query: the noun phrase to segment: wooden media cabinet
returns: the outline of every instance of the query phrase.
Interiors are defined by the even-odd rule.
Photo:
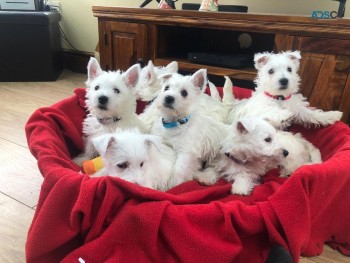
[[[217,52],[231,54],[240,48],[237,41],[238,37],[245,33],[250,35],[253,44],[243,52],[253,54],[258,52],[271,51],[277,52],[289,50],[300,50],[302,55],[300,71],[301,79],[301,91],[308,99],[311,105],[326,110],[339,110],[343,112],[343,121],[349,123],[350,115],[350,19],[314,19],[310,17],[298,16],[241,13],[213,12],[135,8],[108,7],[94,6],[93,13],[98,19],[99,40],[101,67],[106,70],[120,69],[125,70],[135,63],[140,62],[147,64],[148,60],[152,60],[156,66],[164,66],[174,60],[178,61],[180,70],[188,72],[193,72],[201,68],[207,68],[209,74],[219,76],[226,75],[233,79],[252,82],[256,76],[256,71],[253,66],[237,69],[198,64],[192,62],[187,59],[188,52]]]

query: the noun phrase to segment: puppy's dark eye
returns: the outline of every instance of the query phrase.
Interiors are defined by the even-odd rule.
[[[189,94],[188,93],[184,88],[182,91],[181,89],[181,94],[184,98],[185,97]]]
[[[114,93],[119,94],[120,92],[121,91],[117,88],[114,88]]]
[[[121,163],[116,165],[121,169],[126,169],[128,167],[128,163],[126,162]]]
[[[270,69],[268,72],[270,74],[272,74],[276,71],[274,69]]]
[[[268,137],[263,140],[266,140],[264,141],[268,143],[272,142],[272,138],[270,137]]]
[[[140,164],[140,167],[143,167],[144,163],[142,161]]]
[[[95,86],[95,88],[94,88],[96,91],[99,90],[100,87],[99,86]]]
[[[290,67],[288,67],[287,70],[288,72],[292,72],[292,68]]]
[[[164,88],[164,92],[165,91],[169,90],[169,86],[167,86]]]

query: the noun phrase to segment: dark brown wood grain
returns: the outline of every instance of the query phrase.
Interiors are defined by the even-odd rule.
[[[315,51],[328,54],[349,55],[350,53],[350,40],[334,39],[330,39],[319,37],[301,37],[297,47],[297,49],[304,51],[314,52]]]
[[[111,22],[110,32],[109,32],[111,40],[111,48],[113,60],[111,65],[113,69],[119,69],[124,71],[128,69],[131,65],[135,64],[140,59],[145,59],[146,49],[145,45],[146,35],[146,26],[142,24],[131,23],[117,22]]]
[[[274,51],[277,52],[281,50],[290,50],[293,48],[293,44],[294,36],[287,35],[283,34],[276,34],[275,37],[275,42]]]
[[[346,123],[350,123],[350,110],[349,112],[350,104],[350,75],[348,75],[344,90],[341,101],[339,106],[339,110],[343,112],[343,118],[342,118]]]
[[[320,68],[318,77],[315,82],[312,94],[309,98],[310,105],[314,107],[318,107],[324,110],[331,110],[332,108],[331,106],[334,98],[330,89],[331,78],[334,71],[335,65],[336,63],[334,55],[327,55],[323,61],[321,68]]]
[[[301,82],[300,89],[303,95],[309,98],[312,94],[314,87],[316,81],[320,73],[320,69],[323,63],[325,55],[323,54],[315,54],[303,52],[302,55],[302,59],[299,72],[301,80]]]

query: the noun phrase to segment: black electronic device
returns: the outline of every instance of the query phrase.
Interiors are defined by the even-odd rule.
[[[175,2],[179,1],[177,0],[164,0],[167,6],[168,6],[173,9],[176,9],[175,4]],[[152,0],[144,0],[142,4],[141,3],[140,8],[142,8],[149,4]],[[161,0],[160,0],[156,0],[158,3],[163,4],[159,2],[161,2]]]
[[[238,53],[236,54],[221,54],[201,52],[189,52],[188,55],[188,60],[195,63],[216,66],[236,69],[241,68],[249,67],[253,65],[253,55],[251,54]]]
[[[0,45],[0,82],[5,81],[52,81],[56,80],[62,71],[64,66],[63,62],[63,52],[61,46],[61,40],[59,26],[59,22],[61,19],[59,12],[51,12],[33,11],[29,12],[17,11],[1,11],[0,20],[0,35],[5,37],[1,38]]]
[[[248,12],[248,8],[247,6],[233,5],[219,5],[218,7],[218,11],[221,12],[239,12],[246,13]],[[196,10],[198,11],[200,7],[200,4],[190,3],[183,3],[182,6],[182,10]]]
[[[36,11],[40,10],[40,0],[12,0],[10,1],[0,0],[0,10],[13,11]]]

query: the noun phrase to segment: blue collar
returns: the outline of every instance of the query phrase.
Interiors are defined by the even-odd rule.
[[[164,128],[173,128],[183,124],[187,123],[190,117],[190,115],[187,116],[182,119],[179,119],[173,122],[165,122],[163,118],[162,119],[162,123]]]

